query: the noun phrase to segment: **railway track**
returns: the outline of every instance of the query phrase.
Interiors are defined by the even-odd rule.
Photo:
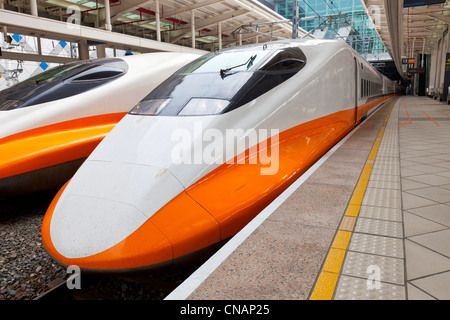
[[[70,275],[66,270],[52,259],[43,247],[41,237],[41,227],[43,218],[47,208],[56,192],[48,192],[28,196],[0,199],[0,300],[142,300],[161,300],[193,272],[207,257],[203,257],[184,267],[150,273],[145,273],[122,276],[105,276],[81,275],[81,289],[68,289],[66,282]]]
[[[46,301],[57,300],[161,300],[171,292],[178,285],[180,280],[167,280],[149,277],[143,281],[139,281],[136,279],[129,279],[114,277],[82,276],[80,283],[80,288],[74,288],[70,280],[66,279],[57,279],[55,286],[37,296],[34,300]]]

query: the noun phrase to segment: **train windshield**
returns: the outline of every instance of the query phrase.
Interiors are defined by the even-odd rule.
[[[72,64],[57,66],[39,74],[35,76],[29,78],[24,81],[31,82],[35,82],[39,83],[44,82],[49,82],[61,80],[70,77],[91,67],[93,65],[82,64],[76,63]]]
[[[222,70],[245,71],[250,71],[271,52],[268,50],[261,50],[249,51],[245,51],[232,51],[215,54],[215,53],[208,54],[194,61],[177,72],[180,73],[211,73],[215,72],[219,73]]]
[[[190,63],[178,71],[149,94],[137,105],[131,110],[130,114],[159,116],[190,116],[222,114],[233,110],[255,99],[279,85],[300,71],[306,64],[306,57],[300,48],[295,45],[270,45],[232,50],[207,54]]]
[[[0,92],[0,111],[5,110],[11,110],[65,98],[88,91],[97,87],[105,84],[125,74],[128,69],[127,63],[121,59],[112,58],[71,63],[55,67],[41,73]]]
[[[44,83],[68,80],[75,81],[79,81],[96,80],[110,78],[123,74],[127,69],[127,65],[124,60],[114,61],[109,61],[105,60],[94,63],[79,62],[67,64],[55,67],[30,78],[24,81],[29,82]]]

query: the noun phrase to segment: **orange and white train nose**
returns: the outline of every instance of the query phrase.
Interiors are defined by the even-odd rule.
[[[84,163],[73,178],[60,191],[49,208],[43,222],[42,235],[45,248],[59,262],[66,265],[76,265],[83,269],[96,270],[127,270],[150,266],[170,261],[174,258],[185,255],[220,241],[220,229],[217,221],[199,204],[189,196],[179,178],[170,171],[171,163],[169,150],[173,144],[170,140],[171,128],[167,126],[168,119],[159,119],[148,117],[127,116],[118,126]],[[114,133],[125,125],[133,129],[127,131],[126,138]],[[140,129],[145,131],[153,126],[158,134],[140,134]],[[168,149],[158,150],[151,148],[163,144]],[[127,152],[129,148],[138,152]]]
[[[170,261],[176,256],[181,256],[191,252],[189,241],[200,241],[207,246],[220,241],[219,228],[216,221],[197,203],[185,193],[183,187],[168,170],[155,167],[121,163],[111,163],[99,161],[91,161],[82,166],[76,177],[57,196],[48,210],[43,223],[42,234],[45,247],[52,256],[65,265],[77,265],[83,269],[120,270],[133,269]],[[197,225],[187,227],[187,221],[197,215]],[[198,239],[186,240],[190,233],[197,233],[201,229]],[[90,179],[91,185],[82,184],[86,179]],[[147,182],[143,184],[136,181]]]

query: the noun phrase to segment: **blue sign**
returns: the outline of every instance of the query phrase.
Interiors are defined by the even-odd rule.
[[[45,71],[48,67],[48,64],[45,62],[41,62],[39,66]]]
[[[13,34],[12,37],[18,44],[19,42],[22,38],[23,37],[18,34]]]

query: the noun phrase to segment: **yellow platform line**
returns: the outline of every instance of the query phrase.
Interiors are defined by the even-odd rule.
[[[375,141],[365,165],[363,169],[348,206],[329,251],[309,300],[332,300],[342,266],[345,256],[360,209],[373,167],[376,156],[382,139],[384,135],[385,129],[396,100],[395,100],[387,115]]]

